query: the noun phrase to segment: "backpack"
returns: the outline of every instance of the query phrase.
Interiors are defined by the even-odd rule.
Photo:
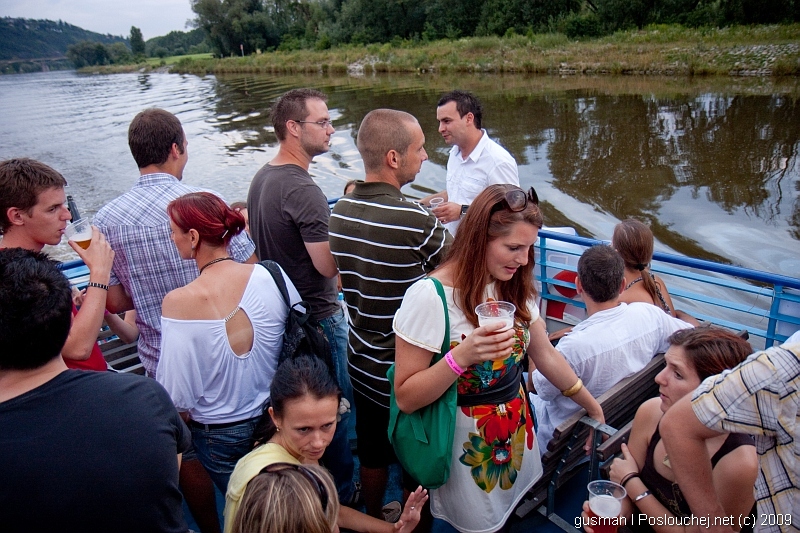
[[[279,290],[284,302],[289,309],[283,336],[283,346],[278,359],[278,364],[287,359],[306,355],[322,359],[335,379],[336,373],[329,343],[319,322],[310,315],[310,304],[304,301],[291,304],[286,283],[279,265],[271,260],[264,260],[260,264],[269,271]]]

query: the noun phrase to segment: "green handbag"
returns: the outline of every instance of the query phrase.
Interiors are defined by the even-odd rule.
[[[428,489],[438,488],[446,482],[449,476],[455,427],[455,422],[457,403],[457,385],[455,381],[436,401],[409,414],[403,413],[397,406],[394,388],[395,363],[387,371],[390,388],[390,416],[388,430],[388,437],[394,448],[396,456],[403,467],[419,484]],[[449,349],[450,329],[446,298],[441,283],[434,278],[430,278],[434,284],[444,306],[445,334],[440,353],[432,358],[431,366],[443,358]]]

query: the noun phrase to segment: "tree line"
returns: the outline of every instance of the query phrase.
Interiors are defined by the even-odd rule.
[[[324,49],[338,45],[461,38],[472,36],[560,32],[572,38],[601,36],[623,29],[640,28],[652,24],[681,24],[692,27],[777,23],[800,21],[800,0],[190,0],[197,17],[195,23],[205,31],[215,52],[222,55],[247,54],[262,51],[309,48]]]
[[[67,49],[66,56],[77,69],[87,66],[137,63],[143,61],[147,57],[159,57],[163,58],[168,56],[210,52],[210,46],[207,41],[205,31],[199,28],[189,32],[175,31],[171,32],[165,36],[157,37],[145,41],[139,28],[132,26],[127,42],[117,42],[110,44],[93,41],[83,41],[70,45]]]

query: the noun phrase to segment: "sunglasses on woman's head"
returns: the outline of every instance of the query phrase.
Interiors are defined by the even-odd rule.
[[[527,193],[518,187],[507,191],[503,199],[498,202],[492,210],[492,211],[496,211],[499,206],[504,202],[510,211],[515,212],[520,212],[527,208],[529,202],[535,205],[539,204],[538,196],[534,188],[532,186]]]
[[[315,473],[301,465],[289,463],[272,463],[261,470],[259,474],[267,473],[274,474],[288,469],[299,471],[305,478],[309,480],[314,487],[317,493],[324,512],[327,511],[327,506],[329,499],[328,493],[322,481],[317,477]]]

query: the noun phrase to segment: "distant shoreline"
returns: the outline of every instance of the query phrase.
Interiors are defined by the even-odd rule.
[[[306,74],[437,73],[503,73],[688,76],[800,76],[800,24],[733,27],[718,29],[689,29],[678,26],[659,26],[637,31],[626,31],[596,39],[572,41],[562,34],[515,35],[508,37],[473,37],[465,39],[344,46],[325,50],[304,50],[272,52],[220,59],[179,56],[164,60],[150,59],[147,65],[119,65],[87,68],[80,71],[106,73],[163,70],[179,73],[206,74],[243,73]]]

